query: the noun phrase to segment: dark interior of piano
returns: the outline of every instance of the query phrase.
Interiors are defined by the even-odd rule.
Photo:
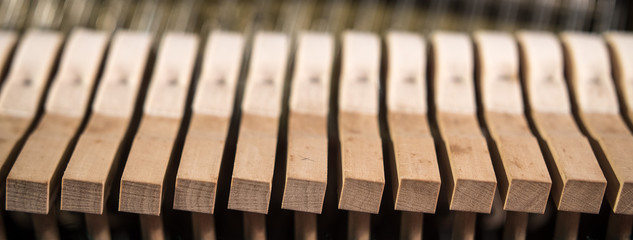
[[[633,239],[633,1],[625,0],[0,0],[0,239],[412,239]]]

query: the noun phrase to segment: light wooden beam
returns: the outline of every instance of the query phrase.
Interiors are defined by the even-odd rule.
[[[62,57],[60,65],[47,98],[44,115],[36,128],[27,140],[7,178],[6,210],[43,214],[48,214],[52,200],[57,194],[62,172],[68,159],[66,155],[86,112],[101,63],[108,41],[108,33],[82,29],[72,31]],[[31,107],[23,106],[23,110]]]
[[[610,32],[604,35],[605,39],[609,45],[611,56],[611,61],[612,71],[615,78],[616,87],[620,101],[621,111],[625,118],[628,122],[629,128],[633,127],[633,54],[629,54],[633,51],[633,34],[629,33],[615,32]],[[607,235],[607,239],[630,239],[633,222],[633,214],[623,215],[612,212],[610,217]]]
[[[435,150],[435,145],[431,133],[427,117],[426,60],[426,44],[422,37],[416,34],[403,32],[390,32],[387,36],[388,57],[389,61],[387,80],[387,120],[395,156],[391,161],[394,171],[391,175],[393,183],[395,210],[426,213],[434,213],[440,189],[441,180]]]
[[[562,33],[561,37],[565,50],[568,80],[574,102],[574,111],[596,151],[596,155],[607,181],[606,198],[612,207],[614,213],[633,215],[633,195],[628,193],[633,192],[633,162],[631,158],[633,154],[633,136],[619,113],[619,107],[614,82],[611,76],[611,69],[608,50],[604,40],[598,35],[574,33]]]
[[[163,184],[172,153],[172,149],[180,127],[182,118],[185,111],[185,105],[196,57],[198,45],[197,35],[184,33],[167,33],[163,38],[159,50],[155,67],[149,88],[139,129],[135,137],[122,175],[119,199],[119,211],[160,216],[163,193]]]
[[[559,211],[564,211],[572,213],[597,213],[600,208],[604,191],[606,186],[606,180],[596,159],[588,140],[582,135],[571,113],[571,105],[563,72],[563,51],[557,38],[553,34],[541,32],[532,32],[524,31],[516,34],[521,50],[521,58],[524,69],[522,76],[528,111],[528,116],[531,120],[542,144],[542,148],[552,181],[551,197]],[[577,229],[577,221],[557,221],[556,229]]]
[[[428,108],[427,99],[426,64],[426,43],[422,37],[416,33],[391,31],[386,36],[388,66],[386,102],[387,106],[387,120],[393,152],[393,158],[389,159],[392,170],[391,175],[395,209],[402,211],[400,235],[400,239],[421,239],[423,213],[435,213],[441,182],[434,141],[431,133],[427,115]]]
[[[339,134],[341,145],[341,164],[339,180],[339,200],[338,209],[369,213],[378,213],[384,188],[385,181],[382,151],[382,144],[380,136],[378,119],[380,46],[380,38],[373,33],[349,31],[342,34],[342,62],[339,95],[339,114],[338,118]]]
[[[327,184],[328,152],[327,117],[329,113],[330,79],[334,55],[334,36],[325,33],[303,32],[299,35],[290,99],[288,127],[288,148],[286,168],[285,185],[281,208],[298,211],[321,214]],[[312,227],[316,230],[316,221]]]
[[[480,100],[482,104],[484,121],[493,145],[493,151],[499,158],[492,158],[498,179],[500,195],[504,203],[504,210],[517,212],[544,213],[551,186],[551,180],[537,140],[531,133],[527,122],[523,114],[524,113],[521,84],[518,74],[519,64],[519,53],[516,43],[511,35],[504,33],[483,31],[475,33],[474,38],[478,50],[477,58],[480,68],[478,72],[477,81],[480,91]]]
[[[7,76],[2,83],[0,96],[0,193],[4,193],[5,180],[14,160],[11,156],[19,150],[15,148],[19,141],[23,139],[37,112],[49,78],[63,40],[62,34],[54,32],[42,32],[34,30],[25,32],[21,39]],[[6,37],[3,41],[9,41]]]
[[[245,40],[241,34],[228,32],[214,31],[210,35],[207,41],[201,73],[194,98],[193,111],[179,166],[175,184],[174,209],[212,214],[214,211],[217,183],[224,152],[225,143],[233,110],[236,88],[239,76]]]
[[[242,114],[228,203],[228,208],[248,212],[264,214],[268,213],[276,155],[279,118],[281,113],[283,89],[289,51],[289,43],[286,34],[270,32],[258,32],[255,36],[251,59],[242,106]]]
[[[103,214],[106,200],[109,194],[114,175],[120,167],[120,148],[125,136],[135,108],[137,97],[143,77],[147,60],[151,47],[152,36],[148,33],[119,31],[113,38],[112,46],[109,51],[107,61],[102,79],[98,86],[92,114],[86,128],[79,139],[62,178],[61,195],[61,210],[72,211],[94,214]]]
[[[442,173],[442,183],[446,190],[447,197],[450,210],[456,211],[453,229],[453,237],[468,239],[474,237],[474,226],[477,213],[490,213],[497,183],[487,144],[480,129],[476,116],[475,89],[473,75],[473,51],[470,39],[467,35],[459,33],[443,32],[434,32],[431,37],[434,61],[434,74],[433,79],[436,120],[442,143],[441,150],[440,169]]]
[[[447,189],[450,210],[469,212],[490,213],[496,187],[496,179],[486,141],[481,132],[476,116],[476,111],[474,81],[472,77],[473,71],[473,50],[468,36],[464,34],[441,32],[436,32],[431,36],[435,63],[434,76],[434,93],[437,122],[445,153],[445,158],[439,160],[443,176],[442,183]]]

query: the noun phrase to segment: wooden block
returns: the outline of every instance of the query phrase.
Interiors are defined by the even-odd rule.
[[[290,113],[289,121],[288,153],[286,175],[286,181],[282,203],[282,208],[305,212],[320,213],[323,205],[327,181],[327,156],[328,150],[327,127],[327,120],[325,117],[295,113]]]
[[[500,195],[504,203],[504,210],[520,212],[544,213],[551,186],[551,180],[536,138],[531,133],[523,112],[523,104],[521,87],[518,76],[519,60],[517,45],[511,35],[505,33],[481,31],[474,34],[475,43],[478,49],[479,70],[477,80],[479,86],[485,124],[494,145],[493,150],[498,157],[492,159],[498,179]]]
[[[633,143],[633,136],[619,114],[619,107],[615,90],[611,76],[611,72],[607,47],[603,40],[598,35],[568,33],[563,33],[561,37],[566,49],[570,87],[574,96],[575,112],[586,130],[593,144],[600,147],[596,155],[607,181],[606,197],[616,214],[633,214],[633,187],[633,162],[629,160],[633,152],[630,147]]]
[[[424,41],[419,35],[403,32],[390,32],[387,36],[389,67],[387,82],[387,119],[394,152],[392,180],[393,184],[395,209],[405,211],[434,213],[439,195],[441,180],[435,150],[434,140],[431,135],[427,117],[425,66],[426,54]]]
[[[317,216],[316,214],[297,211],[294,214],[294,233],[295,239],[304,240],[317,240]]]
[[[327,184],[328,152],[327,117],[329,110],[330,80],[334,51],[334,39],[330,34],[306,32],[300,34],[290,100],[290,105],[288,137],[288,150],[284,193],[281,208],[314,213],[321,213]]]
[[[62,58],[60,66],[50,91],[46,104],[45,113],[34,131],[27,140],[7,178],[7,210],[44,214],[48,214],[51,198],[56,196],[61,173],[67,159],[67,151],[82,121],[84,113],[88,104],[107,43],[108,37],[106,33],[87,30],[74,30],[70,37]]]
[[[211,34],[207,42],[203,64],[203,68],[194,99],[193,112],[176,179],[174,202],[174,209],[184,210],[211,214],[214,210],[215,197],[219,173],[233,108],[236,87],[241,63],[244,40],[240,34],[216,31]]]
[[[449,208],[456,211],[490,213],[496,187],[496,179],[486,141],[481,132],[475,116],[476,109],[475,102],[474,82],[472,78],[473,66],[472,60],[473,50],[467,35],[455,33],[447,33],[439,32],[432,35],[432,42],[435,61],[434,78],[436,114],[439,131],[443,142],[446,159],[440,159],[440,164],[443,175],[442,182],[448,191]]]
[[[624,32],[609,32],[604,34],[604,37],[609,46],[611,65],[613,69],[613,75],[615,79],[616,86],[624,114],[629,122],[629,124],[633,123],[633,67],[633,56],[629,53],[633,51],[633,34]]]
[[[552,181],[551,195],[559,211],[597,213],[600,208],[606,181],[589,143],[580,131],[571,115],[571,104],[568,96],[567,85],[563,76],[563,54],[560,44],[554,35],[548,33],[534,32],[518,32],[517,38],[522,49],[521,57],[525,66],[523,76],[529,116],[534,124],[540,139],[545,142],[543,150]]]
[[[132,145],[121,180],[119,203],[119,211],[160,216],[161,204],[166,171],[170,161],[173,146],[181,124],[181,119],[184,113],[187,93],[191,79],[198,45],[198,37],[192,34],[180,33],[167,33],[163,38],[159,51],[156,65],[145,104],[140,126],[133,141]]]
[[[242,107],[243,113],[240,126],[231,186],[229,195],[228,208],[248,212],[266,214],[268,211],[274,170],[277,142],[278,129],[283,87],[287,64],[288,46],[287,36],[283,34],[270,32],[260,32],[255,35],[252,58],[246,85]]]
[[[342,67],[340,81],[338,125],[339,123],[339,137],[341,144],[341,169],[339,189],[339,209],[378,214],[384,188],[385,180],[382,153],[382,141],[380,137],[378,121],[379,62],[380,58],[380,44],[378,36],[371,33],[348,31],[343,34],[342,58]]]
[[[62,42],[62,37],[59,33],[45,32],[41,32],[32,30],[25,33],[18,48],[17,49],[6,79],[3,83],[0,94],[0,180],[0,193],[4,191],[5,185],[4,181],[13,163],[13,159],[9,159],[16,150],[16,145],[24,136],[32,121],[39,106],[40,100],[54,63],[59,49]],[[3,45],[8,43],[10,36],[5,36],[6,38],[2,38]],[[20,111],[20,109],[27,109],[28,111]]]
[[[151,44],[151,36],[146,33],[120,31],[113,37],[113,41],[102,79],[97,89],[96,99],[93,105],[93,113],[73,152],[62,178],[61,195],[61,209],[67,211],[73,211],[96,214],[102,214],[114,174],[119,167],[119,150],[131,120]]]

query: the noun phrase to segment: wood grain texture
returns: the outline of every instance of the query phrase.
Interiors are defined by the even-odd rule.
[[[281,208],[314,213],[321,213],[326,190],[328,170],[328,148],[327,121],[329,112],[330,78],[334,55],[334,37],[330,34],[310,32],[302,32],[299,36],[296,57],[296,62],[289,102],[288,137],[288,145],[285,184]]]
[[[479,98],[481,103],[484,124],[488,132],[488,139],[491,146],[493,164],[497,177],[500,196],[504,203],[504,210],[511,211],[541,213],[545,211],[551,185],[551,180],[539,146],[537,140],[531,133],[523,113],[524,113],[521,83],[519,77],[519,52],[515,41],[511,35],[507,33],[492,31],[478,31],[474,35],[477,51],[478,68],[476,81],[480,91]]]
[[[486,141],[482,134],[476,117],[475,82],[473,78],[474,52],[471,40],[467,34],[451,32],[436,32],[431,35],[434,62],[433,77],[435,116],[441,141],[439,166],[442,173],[442,185],[446,190],[450,210],[469,212],[490,213],[496,189],[497,182]]]
[[[62,178],[61,195],[61,209],[67,211],[73,211],[96,214],[102,214],[104,210],[105,200],[110,189],[113,174],[118,168],[118,157],[119,149],[129,123],[128,119],[117,117],[111,117],[103,115],[94,114],[91,118],[84,132],[79,139]]]
[[[615,213],[622,214],[633,214],[633,166],[633,162],[629,160],[633,152],[630,147],[633,143],[633,136],[623,120],[619,113],[619,105],[613,79],[611,77],[611,69],[607,47],[603,39],[599,35],[572,33],[564,33],[560,35],[565,49],[568,79],[574,102],[574,111],[594,147],[598,161],[607,180],[606,197]]]
[[[523,115],[485,111],[484,118],[486,123],[491,137],[494,142],[495,150],[500,159],[493,158],[501,196],[504,203],[504,210],[521,212],[544,213],[552,182],[542,154],[536,138],[531,133]]]
[[[125,137],[135,106],[151,44],[151,39],[149,34],[137,32],[119,31],[113,37],[104,71],[100,81],[93,105],[93,111],[86,128],[79,139],[62,178],[61,197],[61,209],[67,211],[74,211],[95,214],[103,214],[105,202],[110,192],[110,188],[114,173],[120,168],[120,146]]]
[[[517,37],[521,50],[521,57],[524,67],[523,75],[525,96],[529,111],[527,115],[531,120],[542,143],[542,148],[552,182],[551,196],[559,211],[594,213],[599,211],[604,190],[606,186],[606,181],[587,138],[583,136],[571,113],[571,107],[566,82],[563,74],[564,64],[563,51],[559,41],[555,35],[549,33],[535,32],[520,32]]]
[[[229,197],[228,208],[238,210],[250,212],[266,214],[268,210],[274,170],[278,130],[278,118],[273,118],[249,114],[243,114],[240,129]]]
[[[599,165],[588,141],[581,133],[571,115],[567,114],[531,112],[537,130],[544,141],[547,147],[545,155],[552,180],[552,188],[551,195],[559,211],[581,212],[588,213],[598,213],[606,186],[606,180]]]
[[[442,183],[448,190],[450,205],[449,209],[459,211],[489,213],[491,209],[496,187],[496,179],[485,138],[481,134],[477,121],[474,115],[470,115],[438,112],[437,121],[444,145],[446,154],[446,159],[440,159],[440,165],[443,172]]]
[[[317,213],[321,213],[324,199],[327,182],[327,158],[328,150],[327,127],[327,117],[296,113],[291,112],[288,121],[289,126],[288,139],[288,152],[284,193],[282,201],[282,208],[306,212]]]
[[[294,213],[294,238],[298,240],[317,240],[317,215],[313,213],[307,213],[298,211]]]
[[[216,240],[215,228],[215,224],[213,215],[204,213],[192,212],[192,223],[193,227],[194,239],[199,240]]]
[[[180,119],[151,116],[145,115],[141,120],[141,124],[133,142],[121,180],[119,203],[119,211],[129,212],[142,214],[159,215],[161,207],[164,179],[171,155],[173,145],[180,126]]]
[[[20,211],[32,213],[44,214],[48,214],[53,192],[56,190],[59,183],[61,171],[60,167],[64,165],[67,149],[75,133],[81,122],[81,119],[51,114],[45,114],[40,121],[34,132],[30,135],[11,170],[7,178],[6,197],[6,209],[13,211]]]
[[[288,40],[286,34],[269,32],[258,32],[255,37],[252,56],[242,104],[242,117],[240,126],[228,203],[228,208],[247,212],[264,214],[268,213],[277,147],[279,118],[281,113],[283,89],[288,57]]]
[[[422,37],[414,33],[400,32],[389,32],[386,38],[388,57],[387,94],[386,98],[387,110],[387,123],[391,139],[390,148],[393,152],[390,156],[391,172],[395,210],[418,212],[434,213],[439,193],[441,180],[435,150],[435,144],[430,132],[427,116],[427,97],[425,72],[426,54],[425,43]]]
[[[389,112],[387,117],[394,153],[394,159],[392,159],[393,176],[394,202],[396,210],[417,212],[434,213],[435,211],[439,194],[441,181],[437,159],[435,152],[435,147],[434,140],[431,135],[426,115],[408,114]]]
[[[379,209],[385,182],[383,161],[382,154],[382,144],[378,128],[378,121],[376,116],[341,112],[338,119],[339,125],[339,136],[341,143],[341,169],[339,189],[339,209],[370,213],[378,213]]]
[[[633,136],[619,115],[607,114],[583,114],[581,118],[583,122],[588,129],[593,142],[599,146],[600,152],[597,154],[600,165],[607,180],[606,197],[612,207],[614,212],[618,214],[633,214],[633,161],[629,160],[633,153]]]
[[[380,84],[379,78],[380,68],[380,40],[378,36],[372,33],[365,32],[347,31],[342,35],[342,59],[341,74],[339,82],[339,112],[338,119],[340,147],[339,183],[338,188],[339,200],[338,209],[378,214],[385,183],[385,176],[383,162],[382,141],[380,136],[378,118],[378,95]]]
[[[231,118],[242,57],[242,53],[244,42],[242,35],[237,33],[220,31],[215,31],[210,34],[205,49],[202,70],[197,87],[192,107],[193,111],[176,178],[173,208],[181,210],[212,214],[214,210],[217,185],[218,178]]]
[[[10,159],[11,155],[16,152],[15,148],[17,143],[23,138],[28,128],[31,123],[31,118],[14,117],[5,115],[0,115],[0,178],[5,179],[10,170],[15,159]],[[4,192],[5,184],[0,184],[0,192]]]
[[[218,179],[230,119],[223,117],[216,117],[208,115],[198,114],[193,114],[191,120],[187,136],[185,142],[176,180],[174,200],[174,209],[213,214]]]
[[[61,33],[33,31],[26,32],[22,38],[13,58],[11,66],[6,77],[2,83],[0,99],[0,193],[4,193],[7,176],[20,150],[16,148],[16,144],[25,139],[26,132],[33,120],[43,95],[45,86],[49,78],[62,41]],[[9,36],[5,41],[11,41]]]
[[[348,211],[348,227],[347,240],[369,240],[371,236],[370,221],[370,214],[361,212]]]
[[[121,179],[119,199],[119,211],[160,216],[163,194],[163,186],[174,146],[185,110],[187,97],[195,63],[198,44],[198,36],[194,34],[174,32],[168,32],[162,39],[143,110],[143,115],[139,128],[133,141]]]
[[[63,54],[59,68],[53,81],[46,100],[45,113],[34,132],[30,136],[7,178],[7,209],[32,213],[47,214],[52,197],[56,197],[61,176],[69,155],[68,149],[72,147],[75,135],[82,121],[91,97],[108,39],[108,33],[82,29],[74,29],[70,35]]]

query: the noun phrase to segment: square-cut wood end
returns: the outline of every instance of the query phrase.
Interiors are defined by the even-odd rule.
[[[397,190],[395,202],[395,210],[415,212],[434,213],[436,208],[441,182],[429,181],[423,181],[406,179],[402,179],[399,185],[399,189]]]
[[[494,198],[496,186],[496,182],[469,180],[457,180],[457,181],[454,187],[451,199],[450,210],[459,211],[484,213],[490,213],[492,204]]]
[[[523,180],[512,180],[506,194],[504,206],[504,210],[509,211],[536,213],[543,213],[545,210],[551,186],[551,182],[543,182]]]
[[[214,211],[214,205],[216,190],[216,183],[211,182],[183,179],[177,179],[176,181],[174,199],[174,209],[196,212],[212,214]]]
[[[559,211],[565,211],[597,214],[599,212],[606,187],[606,182],[594,182],[578,180],[568,180],[564,185],[562,193],[559,200],[556,202]]]
[[[48,214],[49,208],[48,184],[12,179],[7,179],[6,196],[6,210],[42,214]]]
[[[162,189],[162,185],[136,182],[122,180],[121,183],[119,201],[119,211],[151,215],[160,215]]]
[[[81,181],[69,179],[62,179],[61,196],[61,210],[97,214],[103,214],[104,196],[104,186],[100,183]]]
[[[321,213],[326,189],[326,182],[313,181],[289,178],[286,181],[282,203],[282,209],[288,209],[297,211],[308,212],[319,214]]]
[[[269,205],[271,191],[271,187],[269,183],[234,178],[231,185],[229,195],[228,208],[231,209],[256,213],[267,214]]]
[[[632,215],[633,213],[633,183],[631,182],[627,182],[623,184],[622,185],[619,190],[616,198],[616,202],[613,207],[614,213],[619,214]]]
[[[377,214],[379,210],[385,183],[383,182],[378,182],[355,179],[344,179],[343,181],[339,199],[339,209]]]

